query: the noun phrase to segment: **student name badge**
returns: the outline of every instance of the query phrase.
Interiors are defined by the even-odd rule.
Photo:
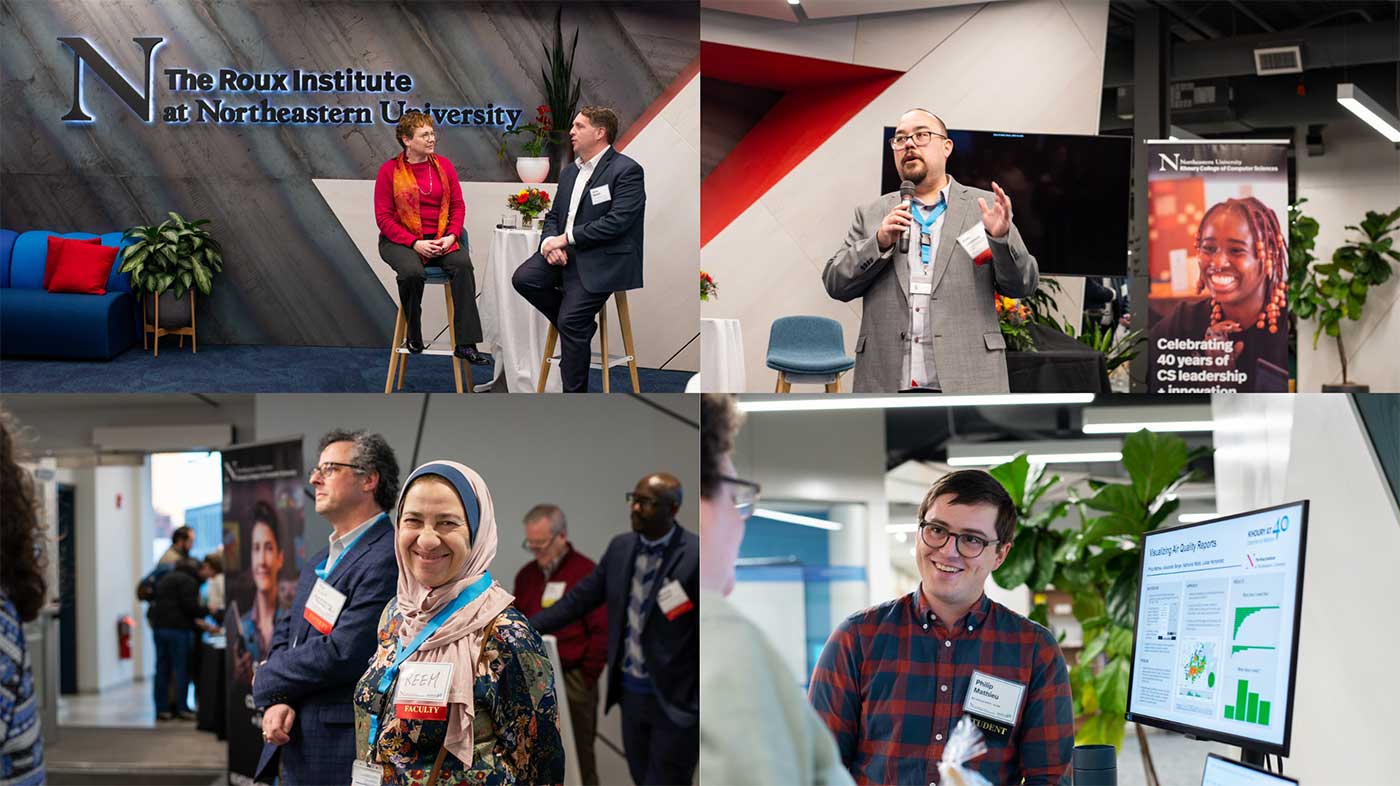
[[[1008,740],[1017,721],[1026,689],[1024,684],[996,677],[973,670],[963,705],[964,712],[971,717],[972,722],[990,736],[1003,740]]]
[[[609,202],[611,198],[609,186],[606,184],[590,189],[590,196],[591,200],[594,205],[599,205],[606,202]]]
[[[673,579],[662,586],[658,593],[658,605],[668,620],[673,620],[694,609],[693,604],[679,582]]]
[[[546,582],[541,600],[541,608],[548,608],[563,597],[566,586],[566,582]]]
[[[979,222],[969,230],[958,237],[959,243],[977,265],[982,265],[993,258],[985,231],[984,226]]]
[[[307,601],[304,612],[304,618],[323,635],[330,634],[347,600],[347,596],[334,588],[326,581],[318,578]]]
[[[384,772],[381,766],[357,760],[353,762],[351,786],[379,786],[383,783]]]
[[[409,662],[400,667],[394,699],[395,715],[400,719],[434,720],[439,721],[447,719],[448,692],[451,682],[453,663]]]

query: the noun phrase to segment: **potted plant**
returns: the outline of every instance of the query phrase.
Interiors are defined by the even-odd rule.
[[[213,275],[222,271],[222,247],[208,232],[209,219],[187,221],[177,213],[169,212],[170,218],[157,225],[131,227],[124,235],[124,240],[135,241],[124,248],[121,272],[130,274],[133,291],[142,297],[143,334],[154,333],[156,355],[159,337],[169,334],[189,335],[192,339],[192,350],[197,349],[195,342],[195,290],[207,296],[211,293]]]
[[[521,214],[524,219],[523,228],[541,229],[541,220],[537,217],[549,208],[551,200],[549,193],[537,188],[525,188],[507,197],[506,203],[508,208]]]
[[[543,104],[537,107],[537,115],[533,122],[518,126],[504,133],[498,147],[498,160],[503,160],[507,154],[507,137],[528,133],[530,135],[521,146],[522,155],[516,158],[516,171],[523,183],[544,183],[549,174],[550,160],[544,153],[552,135],[552,126],[549,107]]]
[[[573,77],[573,64],[578,41],[577,27],[566,58],[562,30],[562,4],[556,9],[554,46],[545,46],[544,51],[548,69],[542,68],[541,74],[546,100],[551,116],[563,124],[563,129],[553,131],[551,135],[551,158],[553,165],[552,173],[554,182],[572,159],[572,150],[567,135],[567,130],[572,123],[581,96],[581,79]]]
[[[1120,747],[1123,740],[1138,579],[1139,545],[1142,534],[1160,527],[1179,506],[1176,490],[1195,475],[1188,467],[1195,456],[1180,437],[1143,430],[1124,438],[1122,463],[1129,479],[1122,483],[1088,482],[1093,495],[1081,500],[1072,488],[1066,498],[1048,505],[1037,504],[1061,479],[1057,476],[1045,478],[1043,466],[1031,465],[1023,454],[989,471],[1015,500],[1018,522],[1012,550],[993,578],[1002,588],[1025,586],[1038,595],[1052,586],[1071,595],[1073,615],[1080,621],[1084,634],[1083,644],[1070,671],[1077,744],[1111,744]],[[1071,504],[1080,511],[1079,528],[1055,528],[1055,523],[1065,517]],[[1048,607],[1038,602],[1028,616],[1048,627]],[[1145,737],[1139,728],[1138,735],[1145,761],[1151,764]]]
[[[1331,262],[1311,267],[1308,277],[1296,299],[1298,318],[1315,318],[1318,324],[1314,334],[1314,350],[1323,331],[1336,340],[1343,382],[1321,386],[1324,392],[1368,392],[1368,385],[1350,383],[1348,375],[1348,359],[1341,329],[1342,318],[1357,321],[1361,318],[1370,287],[1384,283],[1392,276],[1391,260],[1400,261],[1400,254],[1392,248],[1394,238],[1388,237],[1396,228],[1396,222],[1400,220],[1400,206],[1389,213],[1368,211],[1360,226],[1349,225],[1345,228],[1363,235],[1357,242],[1342,245],[1334,251]]]
[[[712,276],[701,269],[700,274],[700,301],[707,301],[718,298],[717,292],[718,290],[717,284]]]

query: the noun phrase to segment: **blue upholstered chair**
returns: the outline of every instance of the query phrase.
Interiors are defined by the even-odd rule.
[[[445,294],[448,323],[448,337],[446,349],[438,347],[442,342],[436,340],[427,344],[422,354],[452,356],[456,393],[471,392],[471,380],[469,368],[467,375],[467,383],[464,389],[463,376],[463,360],[455,355],[455,333],[454,304],[450,285],[451,276],[438,265],[425,267],[425,285],[442,285]],[[401,302],[398,307],[395,331],[385,389],[386,394],[403,387],[406,367],[410,353],[406,346],[407,320]],[[465,247],[465,237],[461,240]]]
[[[109,360],[135,343],[140,325],[129,276],[119,272],[124,257],[119,253],[113,263],[104,295],[49,293],[43,286],[47,255],[48,237],[57,233],[40,230],[19,233],[0,229],[0,353],[6,356],[20,356]],[[102,245],[119,248],[125,247],[121,231],[100,235]],[[62,233],[64,238],[85,239],[99,236],[91,232]]]
[[[826,392],[840,392],[840,375],[854,367],[856,359],[845,354],[841,324],[833,319],[815,316],[790,316],[776,319],[771,326],[766,365],[779,373],[775,392],[790,392],[792,383],[824,384]]]

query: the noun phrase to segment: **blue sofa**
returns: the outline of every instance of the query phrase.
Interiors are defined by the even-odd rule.
[[[131,288],[129,275],[118,273],[124,256],[119,252],[113,264],[104,295],[49,293],[43,287],[48,237],[57,233],[40,230],[18,233],[0,228],[0,355],[76,359],[111,359],[139,340],[141,330],[136,298]],[[102,245],[124,248],[121,232],[100,235]],[[84,239],[100,236],[89,233],[74,232],[60,235],[66,238]]]

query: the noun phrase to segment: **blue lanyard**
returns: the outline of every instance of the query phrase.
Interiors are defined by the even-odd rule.
[[[387,709],[388,698],[387,693],[394,681],[401,665],[434,633],[455,613],[485,592],[494,581],[488,571],[482,577],[462,591],[449,605],[437,613],[408,645],[397,645],[394,661],[381,677],[376,691],[385,699]],[[380,712],[372,715],[368,741],[371,761],[380,729]]]
[[[387,514],[382,514],[368,525],[345,546],[337,556],[335,562],[328,564],[329,556],[313,570],[320,580],[327,580],[336,566],[363,536],[381,521],[387,519]]]
[[[929,244],[922,242],[924,238],[930,238],[932,227],[945,211],[947,207],[946,199],[940,194],[940,200],[929,212],[927,218],[921,216],[919,206],[912,206],[912,215],[921,227],[921,238],[920,247],[921,261],[925,266],[931,262],[931,249]]]

